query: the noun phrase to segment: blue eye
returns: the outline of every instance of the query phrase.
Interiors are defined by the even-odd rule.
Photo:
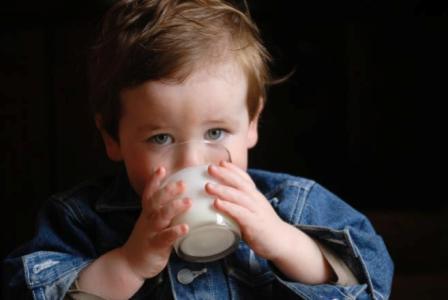
[[[211,129],[206,132],[205,137],[208,140],[212,140],[214,141],[219,140],[223,138],[225,132],[224,129],[218,128],[213,128],[215,129]]]
[[[170,135],[166,134],[159,134],[149,138],[149,140],[150,142],[158,145],[165,145],[169,144],[173,142],[173,138]]]

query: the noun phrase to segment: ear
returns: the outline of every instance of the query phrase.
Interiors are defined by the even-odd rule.
[[[263,99],[260,99],[259,104],[259,106],[256,114],[250,122],[249,125],[247,144],[248,149],[252,148],[257,144],[258,140],[258,124],[260,116],[264,106],[263,103],[264,103]]]
[[[110,159],[114,161],[119,161],[123,160],[120,145],[118,141],[114,138],[106,131],[102,125],[103,124],[101,115],[97,114],[95,117],[95,120],[96,126],[100,133],[105,146],[106,152],[109,158]]]

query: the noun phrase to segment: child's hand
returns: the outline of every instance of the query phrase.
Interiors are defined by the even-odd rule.
[[[163,167],[156,171],[142,193],[142,211],[127,242],[121,247],[120,251],[124,256],[133,272],[143,279],[153,277],[160,273],[166,266],[171,252],[173,243],[180,237],[186,234],[189,230],[188,225],[182,224],[170,226],[172,219],[178,215],[186,211],[191,205],[191,200],[186,198],[174,200],[185,190],[185,184],[181,182],[171,183],[160,190],[160,183],[167,173]]]
[[[215,208],[232,217],[239,225],[242,233],[242,237],[249,246],[260,256],[273,262],[282,273],[292,280],[308,284],[315,284],[326,283],[334,277],[334,273],[316,243],[304,233],[291,225],[281,220],[266,198],[257,190],[255,184],[247,173],[231,163],[222,162],[217,166],[209,166],[209,174],[218,179],[221,184],[207,184],[206,189],[208,193],[217,197],[214,203]]]
[[[257,189],[254,183],[248,174],[238,167],[231,163],[226,162],[222,162],[217,166],[209,166],[209,174],[217,179],[222,184],[206,184],[206,191],[210,194],[217,197],[214,203],[215,208],[225,213],[234,219],[240,226],[242,237],[249,246],[259,255],[271,261],[281,255],[281,245],[285,243],[279,239],[285,239],[285,235],[281,234],[288,224],[281,220],[266,198]]]

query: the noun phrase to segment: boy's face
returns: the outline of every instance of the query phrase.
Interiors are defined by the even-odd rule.
[[[210,141],[224,145],[230,152],[233,163],[245,170],[247,166],[247,150],[255,145],[257,141],[257,129],[258,115],[250,122],[246,103],[247,87],[247,79],[241,68],[232,62],[229,61],[197,69],[183,83],[176,83],[160,81],[149,81],[135,87],[121,91],[122,116],[119,122],[119,143],[111,138],[108,134],[101,130],[108,154],[111,159],[124,161],[131,184],[137,193],[141,194],[145,185],[156,168],[164,165],[159,154],[162,148],[170,144],[193,140]],[[195,151],[188,147],[189,151],[183,152],[184,167],[204,163],[194,156]]]

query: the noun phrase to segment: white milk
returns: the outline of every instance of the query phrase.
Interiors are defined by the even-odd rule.
[[[238,245],[240,238],[240,231],[238,225],[231,219],[227,216],[223,215],[213,208],[213,197],[205,191],[205,186],[207,182],[217,182],[207,172],[208,165],[201,165],[183,169],[173,174],[166,179],[163,185],[181,180],[186,184],[186,191],[180,197],[189,197],[192,201],[192,207],[186,212],[173,219],[172,224],[175,225],[185,223],[189,225],[190,230],[188,235],[176,241],[174,247],[178,255],[184,259],[197,262],[206,262],[216,260],[225,256],[234,250]]]

